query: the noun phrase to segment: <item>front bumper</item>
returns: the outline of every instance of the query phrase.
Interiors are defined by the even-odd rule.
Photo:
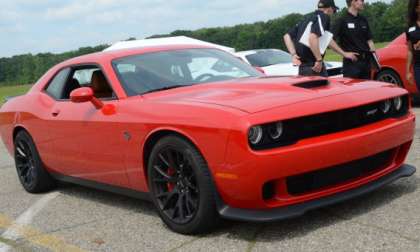
[[[222,200],[232,208],[258,210],[268,210],[298,204],[325,197],[360,187],[391,173],[403,165],[413,139],[415,126],[415,116],[410,112],[407,116],[396,119],[389,119],[361,127],[322,136],[305,139],[293,145],[262,151],[255,151],[243,146],[247,146],[243,132],[233,132],[230,136],[230,141],[226,156],[226,163],[213,169],[217,190]],[[373,166],[368,163],[363,163],[361,167],[373,167],[374,171],[337,183],[329,184],[319,189],[310,190],[303,193],[291,193],[287,182],[289,178],[339,166],[343,169],[351,169],[349,162],[365,159],[387,151],[391,152],[386,161],[378,166]]]
[[[416,171],[416,167],[406,164],[389,174],[362,186],[332,195],[301,203],[267,210],[258,210],[244,209],[231,207],[223,203],[223,201],[218,196],[217,204],[219,213],[223,218],[235,220],[258,222],[265,222],[281,220],[296,217],[305,214],[307,211],[341,202],[373,191],[400,178],[412,176]]]

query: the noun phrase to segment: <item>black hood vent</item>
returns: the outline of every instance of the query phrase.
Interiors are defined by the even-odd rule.
[[[320,80],[316,80],[303,82],[295,84],[292,85],[298,87],[302,88],[311,89],[320,87],[327,86],[329,83],[328,79],[322,79]]]

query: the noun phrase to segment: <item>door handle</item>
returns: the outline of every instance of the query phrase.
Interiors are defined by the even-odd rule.
[[[52,117],[53,116],[55,117],[59,115],[60,111],[61,110],[56,109],[58,110],[54,110],[52,113]]]

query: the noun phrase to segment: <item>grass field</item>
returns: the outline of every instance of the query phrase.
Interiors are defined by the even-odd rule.
[[[9,96],[15,96],[20,95],[25,93],[30,89],[31,85],[19,85],[17,86],[4,86],[0,87],[0,104],[2,104],[5,102],[5,98]]]
[[[330,49],[328,49],[326,54],[325,56],[325,60],[328,61],[342,61],[342,57]],[[383,42],[379,43],[375,43],[376,49],[379,49],[384,47],[390,42]]]

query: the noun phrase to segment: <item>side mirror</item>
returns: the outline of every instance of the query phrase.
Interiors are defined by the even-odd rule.
[[[93,91],[91,88],[87,87],[83,87],[73,90],[70,94],[70,98],[72,102],[77,103],[82,103],[91,101],[94,96],[93,95]]]
[[[101,109],[104,105],[100,100],[95,97],[93,92],[92,88],[88,87],[83,87],[73,90],[70,94],[70,98],[72,102],[77,103],[92,102],[96,109]]]

